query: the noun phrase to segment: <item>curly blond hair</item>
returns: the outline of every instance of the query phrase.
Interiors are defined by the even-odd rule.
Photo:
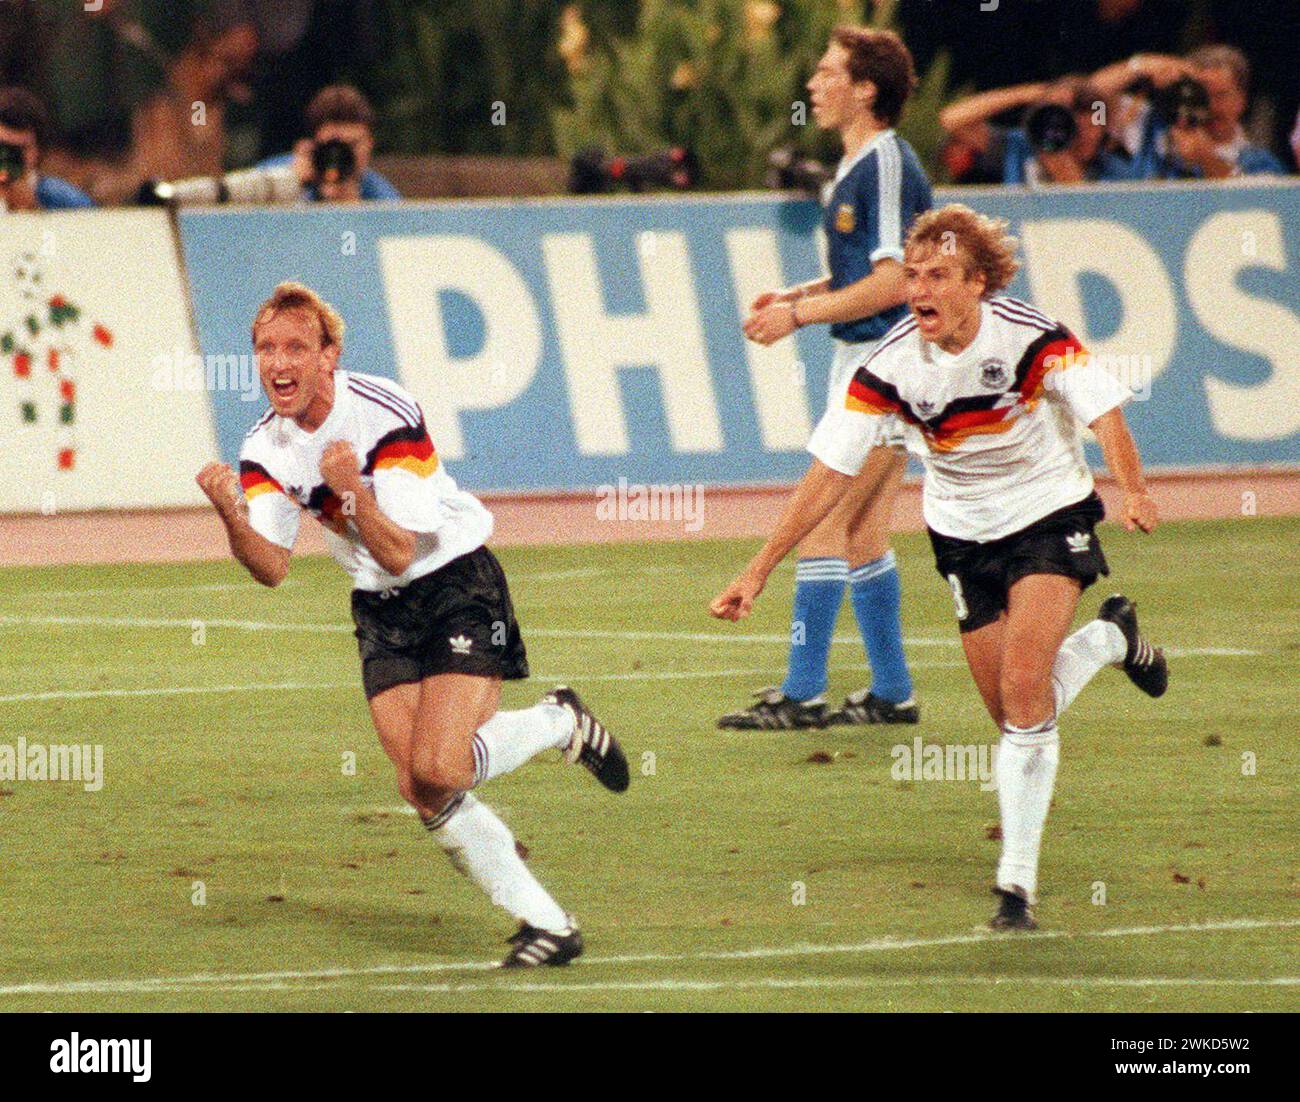
[[[984,273],[986,284],[984,296],[990,296],[1002,290],[1011,282],[1020,266],[1015,256],[1018,241],[1007,233],[1008,221],[983,215],[962,204],[953,203],[924,213],[916,219],[905,241],[905,256],[923,256],[936,249],[943,253],[954,253],[959,246],[966,259],[965,269],[967,276],[977,271]]]
[[[322,347],[335,346],[341,351],[345,329],[345,324],[340,314],[314,290],[300,282],[288,281],[278,284],[268,299],[257,309],[251,329],[255,344],[257,327],[285,310],[300,310],[315,316],[320,323]]]

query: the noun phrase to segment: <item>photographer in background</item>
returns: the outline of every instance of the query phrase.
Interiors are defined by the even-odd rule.
[[[0,88],[0,210],[21,211],[86,208],[95,206],[89,196],[63,179],[40,174],[38,168],[50,126],[46,111],[38,98],[23,87]]]
[[[1096,72],[1091,81],[1106,95],[1128,94],[1118,132],[1131,158],[1133,179],[1203,178],[1218,179],[1242,175],[1286,173],[1283,164],[1270,150],[1249,143],[1241,123],[1248,106],[1250,67],[1245,55],[1232,46],[1216,45],[1199,48],[1184,59],[1162,55],[1137,55]]]
[[[944,153],[945,163],[955,182],[1023,184],[1034,186],[1131,178],[1128,164],[1108,147],[1106,102],[1098,89],[1082,77],[1070,76],[1048,83],[1037,82],[986,91],[955,101],[940,112],[939,121],[951,139]],[[1025,109],[1020,127],[997,126],[992,119],[1016,109]]]
[[[296,143],[293,152],[264,160],[257,168],[273,169],[292,164],[307,198],[313,201],[346,202],[401,199],[400,194],[388,180],[369,166],[373,145],[374,110],[360,90],[348,85],[333,85],[323,89],[314,96],[305,112],[306,129],[310,135]]]

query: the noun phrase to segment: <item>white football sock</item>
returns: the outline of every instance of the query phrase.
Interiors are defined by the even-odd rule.
[[[1127,652],[1127,643],[1120,629],[1109,621],[1093,620],[1066,638],[1056,655],[1052,671],[1052,681],[1057,717],[1061,715],[1091,678],[1103,667],[1123,660]]]
[[[472,740],[476,785],[516,769],[538,753],[547,749],[565,749],[572,735],[574,727],[572,712],[556,704],[540,703],[529,709],[498,712],[479,728]]]
[[[433,820],[425,820],[425,826],[448,855],[454,867],[474,882],[497,904],[523,923],[554,933],[563,933],[569,929],[569,918],[531,873],[517,852],[512,832],[489,808],[466,791]]]
[[[1002,851],[997,873],[997,886],[1006,891],[1017,885],[1027,893],[1030,902],[1035,902],[1040,843],[1051,800],[1059,756],[1059,733],[1053,719],[1031,728],[1020,728],[1006,723],[999,747],[995,768],[1001,817]]]

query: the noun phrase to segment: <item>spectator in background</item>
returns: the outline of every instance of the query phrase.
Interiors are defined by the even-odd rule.
[[[94,207],[94,203],[85,193],[60,178],[40,174],[39,166],[50,127],[48,116],[40,100],[28,90],[16,87],[0,88],[0,209],[19,211],[64,209]]]
[[[84,185],[99,203],[111,204],[130,201],[144,181],[220,176],[225,166],[226,106],[232,98],[246,98],[250,93],[245,81],[257,49],[256,32],[250,23],[217,15],[198,19],[181,51],[165,66],[165,84],[133,110],[131,124],[132,142],[127,158],[86,162]]]
[[[1098,71],[1091,80],[1104,95],[1117,95],[1138,88],[1142,97],[1121,108],[1119,126],[1122,142],[1129,155],[1134,179],[1202,178],[1219,179],[1235,176],[1286,172],[1282,162],[1269,150],[1249,143],[1242,125],[1249,101],[1250,69],[1246,56],[1232,46],[1216,45],[1199,48],[1183,59],[1165,55],[1139,54]],[[1209,105],[1202,111],[1179,111],[1173,115],[1157,106],[1162,94],[1188,78],[1203,87]]]
[[[345,202],[400,199],[400,194],[390,182],[369,165],[373,147],[374,111],[366,97],[350,85],[332,85],[318,92],[306,109],[305,119],[308,136],[298,140],[292,152],[265,160],[257,167],[269,169],[292,164],[308,198],[314,201]],[[346,147],[351,153],[344,153],[340,147]]]
[[[951,138],[943,157],[955,182],[1025,184],[1032,186],[1130,178],[1129,164],[1109,148],[1106,104],[1099,91],[1082,77],[1072,76],[1048,83],[1034,82],[978,93],[950,104],[940,112],[939,121]],[[993,118],[1023,108],[1022,125],[1010,128],[993,123]]]

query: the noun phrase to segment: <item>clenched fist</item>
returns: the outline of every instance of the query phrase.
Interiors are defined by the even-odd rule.
[[[320,473],[325,482],[335,494],[341,497],[346,493],[356,494],[362,487],[358,460],[355,451],[349,443],[340,440],[332,442],[324,450],[320,464]]]
[[[233,470],[228,465],[218,462],[211,462],[203,467],[196,477],[196,482],[222,516],[232,516],[242,511],[245,505],[245,501],[239,481]]]
[[[1147,533],[1153,531],[1159,522],[1158,509],[1155,500],[1144,492],[1126,494],[1124,501],[1122,521],[1127,531],[1140,530]]]
[[[762,592],[766,579],[755,574],[750,568],[740,575],[720,594],[710,604],[710,614],[717,618],[736,621],[748,616],[758,595]]]

